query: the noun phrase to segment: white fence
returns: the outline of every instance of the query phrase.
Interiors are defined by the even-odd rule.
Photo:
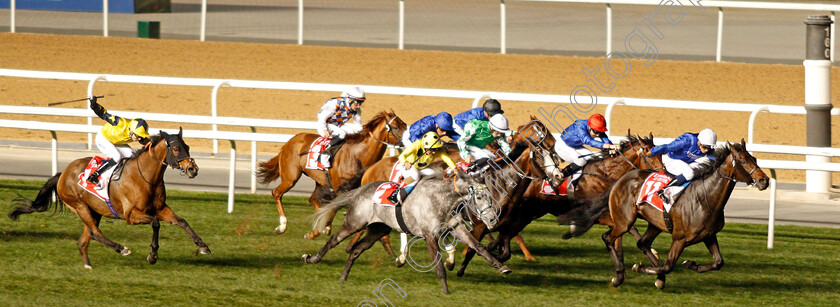
[[[176,115],[119,111],[129,117],[143,117],[152,120],[206,124],[212,124],[214,129],[205,131],[185,131],[185,136],[199,138],[231,141],[231,183],[229,189],[229,210],[233,209],[233,180],[235,149],[235,140],[252,141],[252,171],[255,167],[256,142],[285,142],[291,135],[233,132],[219,132],[216,125],[234,125],[255,127],[292,128],[314,129],[314,123],[310,122],[226,117],[217,117],[216,107],[218,90],[223,86],[249,88],[290,90],[327,91],[341,92],[350,85],[313,83],[207,79],[93,74],[0,69],[0,76],[66,80],[89,81],[87,96],[92,95],[94,84],[98,81],[151,84],[202,86],[212,87],[212,116]],[[612,97],[600,97],[608,103],[607,117],[608,123],[615,105],[721,111],[751,112],[748,128],[750,143],[747,148],[754,152],[794,154],[840,157],[840,149],[760,144],[751,144],[756,116],[760,112],[779,114],[805,114],[805,107],[795,106],[765,105],[734,103],[682,101]],[[570,103],[569,96],[556,95],[498,92],[494,93],[475,91],[375,86],[363,86],[368,93],[417,96],[472,99],[474,108],[482,100],[488,97],[504,100],[517,101],[559,103]],[[0,127],[46,130],[53,132],[53,146],[55,162],[55,131],[94,133],[97,127],[91,124],[92,113],[86,109],[69,109],[5,106],[0,108],[0,112],[20,114],[74,116],[88,117],[88,125],[56,124],[51,123],[1,120]],[[769,227],[772,233],[775,205],[775,169],[840,171],[840,164],[793,161],[760,160],[764,168],[770,169],[772,174],[771,219]],[[830,111],[833,116],[840,116],[840,109],[834,108]],[[657,143],[669,142],[673,139],[658,139]],[[255,177],[252,176],[252,191],[255,190]],[[768,242],[768,248],[772,248],[772,234]],[[218,150],[214,145],[214,153]]]
[[[718,14],[716,46],[716,61],[721,61],[723,35],[724,29],[724,8],[745,9],[819,11],[830,13],[831,19],[835,20],[836,11],[840,11],[840,4],[802,3],[768,2],[736,1],[683,0],[678,5],[689,6],[696,6],[705,8],[717,8]],[[605,54],[612,52],[612,33],[613,26],[612,5],[635,5],[644,6],[675,5],[674,0],[531,0],[499,0],[500,24],[500,41],[499,52],[505,54],[507,49],[507,39],[506,2],[540,2],[605,4],[605,23],[606,39]],[[398,23],[397,27],[398,37],[397,48],[404,49],[405,25],[405,0],[392,0],[398,2]],[[304,11],[305,5],[304,0],[297,0],[297,44],[304,44]],[[207,0],[201,0],[200,28],[199,39],[205,41],[207,13]],[[108,21],[108,0],[103,0],[103,36],[109,36]],[[16,0],[10,0],[10,32],[14,33],[16,29],[15,17],[16,13]],[[831,24],[831,48],[830,60],[835,61],[833,43],[835,39],[835,25]]]

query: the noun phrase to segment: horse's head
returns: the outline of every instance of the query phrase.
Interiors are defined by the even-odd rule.
[[[661,156],[651,156],[650,151],[654,146],[652,133],[649,133],[649,136],[644,137],[637,135],[633,136],[628,128],[627,140],[620,143],[619,155],[623,156],[628,161],[636,168],[656,170],[660,170],[664,168],[661,158]]]
[[[376,115],[366,126],[368,131],[369,131],[380,141],[388,145],[400,147],[401,141],[401,137],[407,129],[407,124],[403,121],[392,110],[388,112],[383,111]]]
[[[767,188],[769,184],[769,178],[757,164],[757,159],[747,151],[744,139],[739,143],[727,143],[729,153],[723,163],[728,163],[724,167],[730,168],[731,178],[737,181],[756,186],[759,190],[763,190]]]
[[[456,191],[462,196],[461,201],[457,206],[465,206],[486,225],[491,229],[494,229],[500,217],[501,209],[498,203],[493,197],[488,188],[483,182],[483,178],[479,176],[474,177],[462,172],[457,171],[454,179]]]
[[[530,149],[531,167],[534,171],[534,176],[547,179],[552,186],[556,188],[561,184],[560,180],[561,170],[558,166],[561,160],[554,150],[556,140],[545,125],[533,116],[531,116],[531,121],[525,125],[521,126],[514,134],[511,144],[513,148],[511,155],[511,159],[517,160],[519,155],[526,148]]]
[[[179,127],[179,133],[173,135],[169,134],[164,131],[160,132],[161,136],[165,142],[166,148],[166,155],[164,162],[171,167],[179,170],[190,178],[194,178],[197,174],[199,169],[194,160],[190,157],[189,146],[182,139],[183,130]]]

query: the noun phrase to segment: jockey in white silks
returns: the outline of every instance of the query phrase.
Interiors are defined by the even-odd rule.
[[[362,103],[366,100],[364,91],[359,87],[353,87],[339,97],[335,97],[327,101],[321,108],[317,115],[318,134],[326,138],[330,138],[330,143],[327,148],[322,151],[320,157],[321,163],[326,168],[330,167],[330,160],[334,150],[343,142],[347,134],[354,134],[362,131],[361,110]],[[352,118],[353,123],[347,123]]]

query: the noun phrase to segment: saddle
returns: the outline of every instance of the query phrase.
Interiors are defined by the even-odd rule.
[[[111,181],[116,181],[120,179],[125,163],[128,159],[123,159],[118,165],[106,171],[100,175],[99,185],[88,182],[88,178],[107,158],[97,156],[92,158],[86,166],[84,171],[80,173],[77,183],[81,188],[104,201],[115,218],[119,218],[118,214],[110,201],[109,192],[109,185]]]

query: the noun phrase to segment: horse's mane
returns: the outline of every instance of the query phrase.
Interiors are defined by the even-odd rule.
[[[648,144],[653,145],[653,142],[651,138],[646,136],[639,136],[633,135],[628,133],[627,138],[619,143],[620,149],[622,152],[632,145],[638,144],[642,145],[646,145]]]
[[[388,115],[387,111],[382,111],[376,115],[368,122],[363,126],[363,130],[358,133],[354,134],[348,134],[345,139],[346,144],[358,143],[366,139],[367,135],[372,132],[378,125],[386,120],[386,115]]]
[[[150,138],[149,143],[135,150],[133,156],[136,157],[145,152],[162,140],[163,140],[163,137],[160,133],[155,135],[150,136]]]
[[[716,146],[712,155],[713,155],[715,159],[714,163],[707,166],[704,170],[700,172],[700,175],[691,180],[694,181],[702,180],[706,179],[714,173],[717,169],[721,167],[725,161],[727,157],[731,152],[729,146],[724,145],[720,146]],[[740,148],[740,144],[730,144],[734,147]]]

